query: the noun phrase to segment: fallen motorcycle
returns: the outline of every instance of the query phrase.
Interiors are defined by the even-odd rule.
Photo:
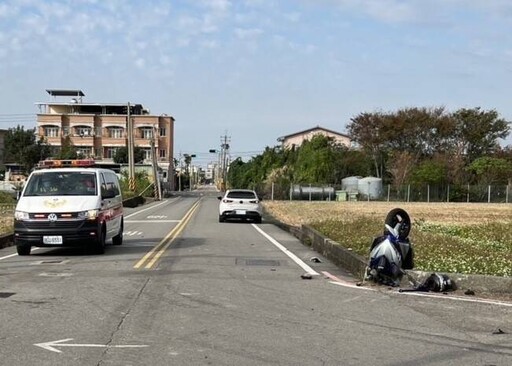
[[[383,235],[374,238],[370,250],[370,257],[366,272],[366,279],[379,283],[395,287],[400,285],[400,281],[405,273],[404,269],[412,269],[414,266],[414,253],[411,242],[408,237],[411,229],[411,221],[407,212],[400,208],[395,208],[388,213],[385,220],[385,227]]]

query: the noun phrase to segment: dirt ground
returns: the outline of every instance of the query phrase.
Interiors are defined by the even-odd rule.
[[[397,207],[405,209],[409,214],[413,222],[420,220],[432,223],[448,224],[471,225],[484,222],[512,222],[512,204],[457,203],[418,203],[396,202],[358,202],[280,201],[264,201],[263,204],[266,211],[280,221],[294,226],[298,226],[313,221],[324,219],[328,216],[341,219],[353,217],[355,215],[373,216],[383,220],[390,210]]]

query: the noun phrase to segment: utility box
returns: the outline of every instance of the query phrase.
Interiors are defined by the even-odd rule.
[[[347,201],[347,191],[343,190],[340,190],[336,191],[336,201]]]
[[[348,201],[357,201],[358,192],[352,191],[350,192],[348,192]]]

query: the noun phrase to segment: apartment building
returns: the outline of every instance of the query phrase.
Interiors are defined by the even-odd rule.
[[[150,164],[152,160],[152,144],[154,144],[158,165],[168,177],[172,176],[174,139],[174,117],[166,115],[153,115],[140,104],[90,103],[84,101],[85,94],[80,90],[58,90],[50,89],[45,91],[49,94],[51,100],[47,102],[36,102],[39,109],[37,116],[37,135],[45,138],[47,142],[55,151],[59,151],[67,138],[83,157],[88,157],[107,162],[112,162],[117,150],[127,145],[128,131],[127,127],[128,107],[133,126],[134,145],[143,149],[145,156],[145,163]]]

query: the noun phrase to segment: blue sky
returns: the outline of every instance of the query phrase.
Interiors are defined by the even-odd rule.
[[[18,123],[35,127],[36,102],[49,100],[45,89],[82,89],[87,102],[141,103],[154,114],[167,113],[175,118],[175,154],[194,153],[201,165],[215,159],[207,150],[220,148],[221,136],[229,136],[232,157],[249,157],[262,152],[266,146],[276,146],[278,137],[319,125],[342,133],[350,119],[362,112],[393,111],[400,108],[445,106],[449,110],[478,107],[497,110],[503,118],[512,121],[512,2],[505,0],[212,0],[135,1],[114,0],[0,0],[0,128],[15,127]]]

